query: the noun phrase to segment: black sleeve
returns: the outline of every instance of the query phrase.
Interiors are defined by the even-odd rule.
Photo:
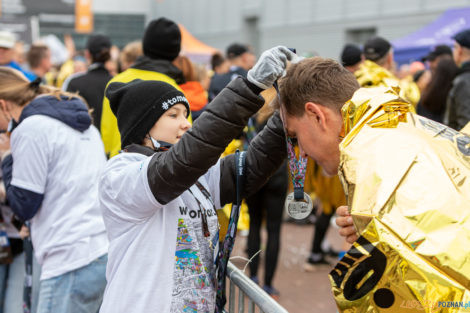
[[[233,81],[208,105],[206,110],[194,123],[192,128],[182,137],[180,141],[166,152],[161,152],[153,155],[148,167],[147,175],[150,188],[154,196],[161,204],[165,204],[173,200],[191,186],[215,164],[231,140],[240,134],[247,123],[248,119],[262,107],[264,99],[256,93],[257,89],[244,78],[239,77]]]
[[[264,128],[251,142],[247,150],[245,170],[245,179],[242,194],[243,197],[247,197],[259,190],[283,163],[287,154],[284,130],[283,125],[278,112],[275,112],[273,116],[269,119],[267,124]],[[221,205],[227,204],[235,201],[235,177],[235,157],[233,154],[221,159],[220,198]]]
[[[69,92],[76,92],[78,91],[76,86],[75,85],[75,78],[74,78],[72,79],[68,82],[68,83],[66,87],[66,91]]]
[[[455,87],[455,103],[458,105],[456,111],[456,121],[459,129],[456,129],[459,131],[470,121],[470,76],[468,76],[469,79],[462,79]]]
[[[11,153],[3,161],[1,165],[3,174],[3,178],[5,186],[6,192],[6,198],[8,203],[15,215],[17,215],[22,221],[26,221],[34,217],[34,216],[38,211],[42,204],[43,198],[44,200],[44,195],[21,188],[17,187],[11,185],[13,160]]]

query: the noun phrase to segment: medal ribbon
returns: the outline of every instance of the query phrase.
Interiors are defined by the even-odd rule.
[[[302,157],[299,153],[299,158],[297,159],[294,147],[293,139],[287,135],[285,124],[285,118],[281,108],[280,113],[286,135],[287,149],[287,155],[294,188],[294,198],[296,201],[300,201],[304,200],[304,184],[308,158]],[[273,85],[277,93],[280,102],[280,95],[278,83],[276,80]],[[295,49],[289,49],[295,53],[296,53]]]
[[[286,136],[287,146],[287,155],[294,188],[294,198],[296,201],[300,201],[304,200],[304,185],[306,170],[307,168],[308,158],[299,155],[299,158],[297,159],[292,138]]]

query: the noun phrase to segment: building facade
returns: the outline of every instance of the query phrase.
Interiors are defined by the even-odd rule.
[[[223,51],[231,43],[236,41],[250,44],[258,54],[264,50],[277,45],[284,45],[297,49],[299,54],[308,55],[317,54],[327,57],[337,58],[344,44],[349,43],[362,44],[371,35],[379,35],[391,40],[397,39],[419,29],[432,21],[447,9],[470,6],[470,0],[324,0],[173,0],[152,0],[150,9],[152,18],[166,16],[184,25],[191,33],[204,42]]]

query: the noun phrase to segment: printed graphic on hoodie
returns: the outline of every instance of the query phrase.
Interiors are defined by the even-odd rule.
[[[178,228],[176,242],[174,282],[171,310],[172,313],[183,312],[214,312],[215,292],[213,284],[211,283],[209,273],[213,270],[212,257],[212,252],[208,245],[204,244],[206,241],[202,233],[202,224],[200,220],[188,219],[179,218],[178,221]],[[209,221],[209,228],[214,229],[214,221]]]

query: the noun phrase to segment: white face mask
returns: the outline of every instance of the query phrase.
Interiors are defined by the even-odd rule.
[[[149,137],[153,145],[155,150],[159,150],[157,149],[161,147],[159,146],[161,146],[159,142],[152,137],[151,137],[149,133]]]

